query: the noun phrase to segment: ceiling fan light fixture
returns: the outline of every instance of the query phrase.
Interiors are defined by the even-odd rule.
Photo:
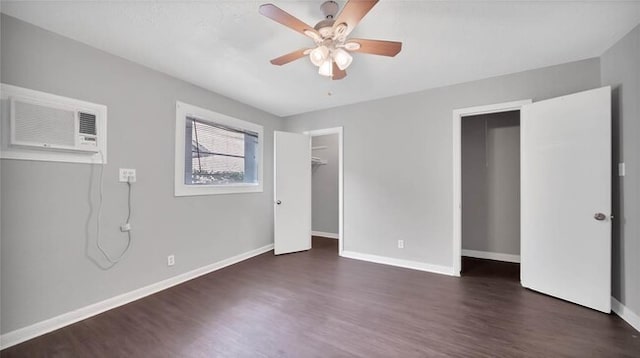
[[[319,69],[318,73],[323,76],[330,77],[334,76],[333,75],[333,62],[331,58],[327,58],[319,67]]]
[[[333,58],[336,63],[336,64],[340,70],[344,70],[349,67],[353,60],[353,58],[348,52],[341,48],[338,48],[334,50],[333,54]]]
[[[329,57],[329,50],[327,46],[321,45],[312,50],[309,55],[311,62],[316,66],[321,66]]]

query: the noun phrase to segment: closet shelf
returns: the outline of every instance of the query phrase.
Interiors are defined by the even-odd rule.
[[[311,156],[311,161],[312,165],[326,165],[328,163],[327,160],[324,160],[320,158]]]

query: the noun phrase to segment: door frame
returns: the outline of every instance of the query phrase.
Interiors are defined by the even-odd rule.
[[[343,206],[344,208],[343,167],[343,127],[336,127],[306,131],[302,133],[312,137],[325,135],[338,134],[338,195],[338,226],[338,252],[339,256],[342,256],[344,245],[344,213]]]
[[[462,117],[511,111],[520,110],[524,105],[533,103],[531,99],[515,101],[479,106],[457,109],[453,110],[453,193],[452,198],[453,220],[453,275],[459,277],[461,269],[462,245],[462,239],[461,235],[462,229],[462,195],[461,172],[462,168],[461,147],[462,143],[461,136],[461,125]]]

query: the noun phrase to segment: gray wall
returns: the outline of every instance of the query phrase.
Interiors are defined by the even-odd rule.
[[[525,99],[541,100],[598,87],[600,83],[600,62],[597,58],[430,90],[289,117],[286,124],[288,130],[298,132],[316,129],[344,126],[344,249],[357,252],[444,266],[452,268],[452,182],[452,113],[453,109]],[[397,239],[405,240],[405,249],[397,248]]]
[[[312,166],[312,230],[321,232],[338,234],[338,201],[339,197],[338,186],[338,134],[325,135],[312,137],[312,146],[326,146],[327,148],[312,151],[312,155],[327,161],[326,165],[316,165]]]
[[[461,153],[462,165],[462,248],[472,250],[515,255],[520,255],[520,140],[519,111],[514,111],[478,116],[462,117],[462,149]]]
[[[618,177],[616,165],[614,165],[612,182],[614,187],[613,204],[615,218],[613,222],[613,263],[612,274],[613,296],[632,310],[635,314],[640,315],[640,26],[638,26],[601,56],[601,67],[602,85],[612,85],[613,152],[612,163],[626,162],[626,177]]]
[[[137,168],[137,182],[133,188],[132,245],[124,260],[110,271],[101,270],[90,258],[98,258],[93,240],[87,240],[87,221],[90,210],[90,189],[96,204],[97,168],[84,164],[2,160],[0,196],[2,201],[1,256],[1,332],[5,333],[31,324],[269,244],[273,242],[272,167],[273,130],[281,126],[282,120],[269,114],[144,67],[49,32],[3,14],[1,20],[1,81],[5,83],[102,104],[108,106],[108,163],[104,168],[103,238],[106,246],[114,250],[120,248],[124,238],[118,228],[126,216],[126,185],[117,182],[118,167]],[[182,101],[264,125],[264,193],[257,193],[175,198],[173,194],[175,111],[176,100]],[[166,256],[175,253],[176,266],[166,267]]]

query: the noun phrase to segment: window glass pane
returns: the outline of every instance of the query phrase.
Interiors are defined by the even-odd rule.
[[[226,154],[244,157],[244,134],[239,132],[233,131],[212,126],[198,121],[194,121],[192,139],[194,144],[199,142],[199,148],[194,148],[194,150],[200,149],[200,153],[209,154],[213,153],[218,154]]]
[[[251,183],[255,184],[258,183],[258,164],[257,153],[259,142],[257,135],[245,134],[245,164],[244,183]]]
[[[217,184],[240,183],[244,183],[244,158],[230,157],[224,156],[212,155],[204,157],[192,159],[192,184]]]
[[[256,134],[242,131],[193,119],[186,118],[187,140],[191,142],[191,153],[185,157],[185,168],[187,172],[185,178],[185,184],[198,185],[220,185],[240,183],[257,183],[257,167],[256,154],[258,138]]]

